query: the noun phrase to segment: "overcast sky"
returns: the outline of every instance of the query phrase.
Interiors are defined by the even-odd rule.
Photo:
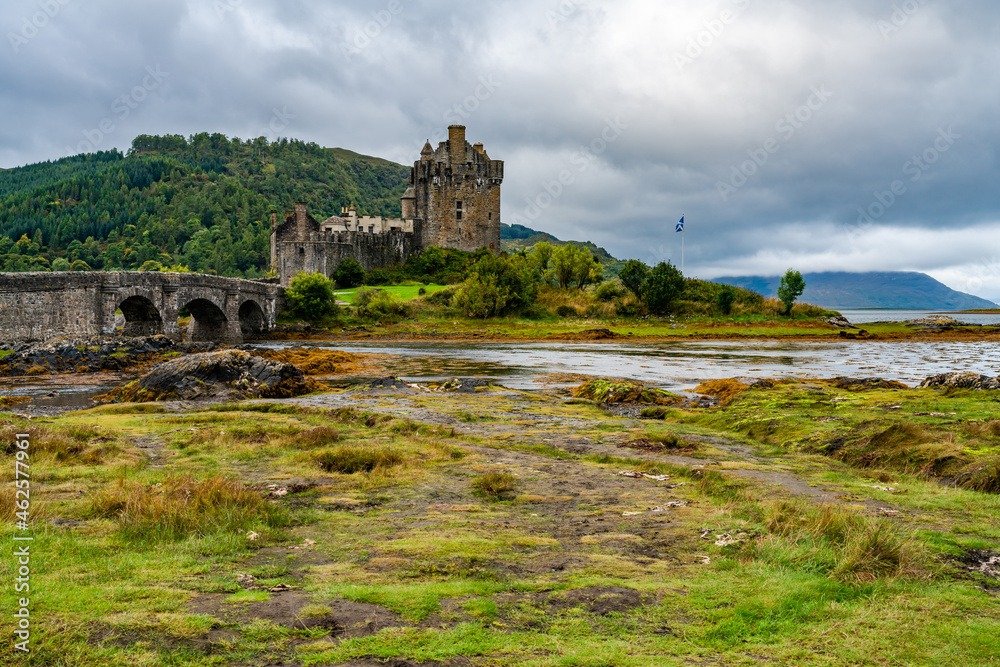
[[[700,277],[806,271],[915,270],[929,273],[956,289],[1000,300],[1000,122],[1000,7],[985,0],[481,0],[475,3],[429,0],[326,1],[312,0],[5,0],[0,9],[0,168],[115,147],[126,150],[136,134],[218,132],[243,138],[287,136],[412,164],[426,139],[443,140],[448,123],[465,123],[470,142],[483,141],[491,157],[506,160],[502,217],[567,239],[592,240],[620,258],[681,262],[681,237],[673,227],[686,214],[685,273]]]

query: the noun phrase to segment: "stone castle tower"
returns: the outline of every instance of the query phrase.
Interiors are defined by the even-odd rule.
[[[449,127],[449,140],[441,142],[435,151],[428,141],[411,170],[408,188],[402,199],[402,218],[422,220],[422,247],[433,245],[471,251],[484,247],[498,253],[500,249],[500,187],[503,179],[504,161],[490,159],[481,143],[470,145],[465,138],[465,126],[453,125]]]
[[[361,215],[353,207],[320,222],[308,214],[305,204],[299,203],[280,220],[277,211],[272,211],[271,232],[271,267],[278,272],[281,286],[287,287],[297,272],[318,273],[332,277],[341,261],[350,257],[359,262],[366,271],[403,264],[409,256],[432,245],[471,252],[483,247],[500,253],[500,188],[503,178],[503,161],[489,159],[481,143],[470,146],[465,140],[465,126],[449,126],[449,139],[434,150],[428,141],[411,170],[408,187],[402,199],[402,218]]]

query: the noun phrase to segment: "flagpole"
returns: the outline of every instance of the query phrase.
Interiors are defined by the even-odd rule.
[[[682,235],[682,267],[681,274],[684,275],[684,259],[685,233],[686,231],[685,226],[683,226],[681,231]],[[682,220],[685,220],[686,215],[682,213]]]

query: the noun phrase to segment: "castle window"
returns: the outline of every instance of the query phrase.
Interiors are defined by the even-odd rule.
[[[463,206],[463,201],[456,201],[456,220],[461,222],[462,218]]]

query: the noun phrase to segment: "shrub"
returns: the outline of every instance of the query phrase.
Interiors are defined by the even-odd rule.
[[[464,310],[467,316],[479,318],[502,316],[518,312],[534,304],[537,299],[538,291],[533,272],[524,257],[499,257],[487,252],[471,269],[471,274],[455,297],[455,305]]]
[[[426,287],[422,286],[418,289],[418,296],[425,296],[427,293]]]
[[[333,277],[336,283],[342,287],[347,288],[354,288],[364,283],[366,275],[363,267],[353,258],[348,257],[342,260],[338,265]]]
[[[365,282],[369,285],[387,285],[395,282],[393,273],[385,269],[374,269],[368,273]]]
[[[641,297],[643,292],[643,287],[649,276],[650,271],[648,266],[642,262],[637,260],[628,260],[619,273],[619,279],[623,285],[637,297]]]
[[[682,292],[685,285],[683,276],[677,268],[668,261],[657,264],[650,273],[643,288],[643,301],[650,311],[657,314],[663,314],[670,311],[673,303]]]
[[[572,306],[564,304],[559,306],[556,310],[556,314],[560,317],[577,317],[578,313],[576,309]]]
[[[449,287],[445,289],[426,296],[426,301],[435,305],[450,306],[454,297],[458,291],[458,287]]]
[[[625,295],[625,289],[622,283],[618,280],[612,280],[601,283],[595,292],[595,296],[599,301],[606,302],[612,302]]]
[[[374,319],[382,321],[394,321],[411,316],[411,308],[410,304],[397,300],[391,293],[383,290],[367,290],[359,289],[355,297],[355,303],[359,316],[369,319]]]
[[[729,315],[732,311],[732,309],[737,297],[737,293],[735,289],[729,285],[725,285],[717,293],[715,299],[715,304],[717,308],[722,315]]]
[[[311,323],[316,323],[331,315],[335,315],[338,311],[333,292],[333,284],[327,277],[317,273],[307,273],[299,272],[291,281],[290,285],[285,294],[289,309],[293,314]]]

